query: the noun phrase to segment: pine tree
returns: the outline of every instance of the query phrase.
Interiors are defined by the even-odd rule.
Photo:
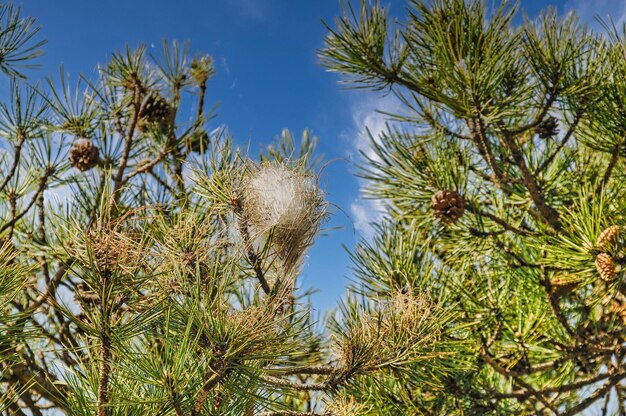
[[[379,1],[345,5],[344,14],[329,29],[321,59],[326,68],[341,74],[347,86],[395,94],[403,108],[391,117],[396,121],[370,143],[375,153],[364,162],[360,175],[368,181],[367,196],[385,201],[386,218],[372,241],[360,243],[353,254],[355,274],[354,305],[427,293],[449,319],[437,331],[435,344],[445,355],[433,357],[441,361],[424,367],[424,360],[412,360],[404,367],[351,383],[346,390],[366,415],[429,414],[526,414],[531,415],[626,414],[625,336],[626,332],[625,228],[626,62],[626,27],[618,29],[609,21],[601,34],[587,28],[573,12],[560,16],[550,7],[535,18],[521,17],[518,5],[507,0],[495,6],[483,0],[410,0],[405,22],[393,23]]]
[[[305,254],[327,218],[329,205],[318,182],[322,159],[315,152],[316,139],[307,129],[298,141],[288,130],[256,157],[238,149],[226,128],[211,128],[214,111],[206,109],[207,84],[215,72],[210,55],[191,53],[189,45],[164,41],[161,54],[150,55],[144,45],[114,52],[107,63],[98,66],[95,77],[70,78],[64,71],[42,83],[31,84],[25,78],[41,50],[34,19],[21,17],[18,8],[0,3],[0,65],[11,92],[0,106],[0,138],[3,149],[0,172],[0,411],[3,415],[203,415],[260,416],[345,415],[368,412],[350,390],[383,380],[395,374],[424,377],[444,371],[449,355],[440,334],[452,317],[427,293],[407,292],[364,302],[348,301],[324,329],[310,308],[307,291],[300,290],[298,277]],[[446,216],[461,216],[459,196]],[[409,363],[422,362],[419,372]]]

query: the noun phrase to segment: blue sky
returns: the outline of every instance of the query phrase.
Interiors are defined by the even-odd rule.
[[[253,153],[263,144],[267,144],[286,127],[298,135],[305,128],[310,128],[320,139],[319,151],[333,162],[325,169],[322,181],[328,192],[328,199],[337,207],[328,227],[342,227],[319,238],[309,254],[302,281],[303,286],[320,289],[313,299],[316,309],[323,311],[332,306],[344,292],[350,274],[348,256],[342,246],[352,247],[361,235],[368,235],[367,221],[375,219],[376,205],[359,200],[360,184],[354,175],[359,150],[367,150],[364,132],[365,125],[375,132],[384,127],[384,119],[375,109],[394,109],[393,100],[373,94],[341,89],[337,84],[338,76],[327,72],[317,63],[316,50],[322,47],[326,32],[320,20],[331,22],[340,13],[339,0],[168,0],[105,0],[99,1],[61,0],[29,0],[22,5],[24,14],[36,17],[42,26],[42,36],[48,39],[44,57],[38,60],[43,66],[37,75],[57,75],[60,63],[76,78],[78,73],[93,74],[96,64],[106,62],[109,54],[127,45],[135,46],[142,42],[160,48],[162,39],[190,40],[192,50],[211,54],[216,62],[217,75],[209,82],[208,104],[220,102],[216,123],[228,125],[240,145],[250,143]],[[615,21],[622,22],[626,13],[626,2],[615,0],[561,0],[552,2],[561,12],[576,8],[583,18],[592,23],[595,15],[612,16]],[[539,0],[522,0],[522,6],[531,17],[549,3]],[[404,0],[382,0],[395,16],[403,16]]]

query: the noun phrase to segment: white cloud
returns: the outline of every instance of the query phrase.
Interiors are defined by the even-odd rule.
[[[227,59],[225,57],[221,57],[220,60],[220,65],[221,67],[228,76],[230,76],[230,67],[229,67]]]
[[[268,8],[265,0],[231,0],[230,3],[238,10],[240,15],[245,18],[252,20],[263,20],[267,16]]]
[[[352,215],[354,227],[360,236],[367,240],[371,240],[375,234],[376,231],[374,225],[382,220],[385,212],[385,208],[381,200],[376,200],[359,198],[350,205],[350,210]]]
[[[565,10],[575,10],[583,22],[587,23],[592,29],[603,31],[602,25],[595,19],[598,18],[608,23],[611,18],[619,29],[626,21],[626,2],[619,0],[569,0],[565,5]]]
[[[399,102],[394,96],[390,95],[383,97],[362,94],[352,104],[352,114],[353,128],[342,135],[349,143],[347,154],[348,158],[358,164],[368,163],[363,158],[362,154],[374,160],[379,160],[372,147],[372,138],[379,142],[381,133],[386,130],[387,123],[392,123],[384,112],[391,113],[399,112],[401,106]],[[375,231],[373,224],[380,222],[386,210],[383,201],[363,198],[362,191],[367,185],[366,181],[360,180],[361,196],[351,204],[350,209],[353,219],[354,226],[360,236],[366,239],[371,239],[374,235]]]
[[[395,97],[390,95],[384,97],[366,96],[364,93],[364,97],[353,103],[352,110],[353,129],[349,132],[345,132],[343,136],[348,138],[352,143],[348,152],[348,157],[358,162],[363,162],[360,153],[361,152],[370,158],[378,159],[372,147],[372,136],[377,142],[381,133],[386,130],[386,126],[389,121],[389,116],[381,112],[393,113],[399,111],[401,105]]]

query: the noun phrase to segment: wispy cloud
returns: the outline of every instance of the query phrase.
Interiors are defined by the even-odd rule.
[[[385,212],[385,207],[381,200],[376,200],[359,198],[352,202],[350,206],[350,211],[354,227],[360,236],[366,240],[371,240],[375,234],[375,225],[381,221]]]
[[[220,60],[220,67],[225,71],[223,72],[230,76],[230,68],[227,60],[225,57],[221,57]]]
[[[230,4],[237,10],[242,17],[253,20],[262,20],[266,18],[268,13],[268,3],[264,0],[230,0]]]
[[[598,30],[602,30],[602,26],[597,20],[597,18],[607,22],[611,19],[619,29],[626,21],[626,2],[618,0],[570,0],[565,3],[565,10],[574,10],[580,16],[582,20],[592,28]]]
[[[357,164],[367,163],[363,155],[370,159],[377,160],[378,158],[373,148],[372,138],[376,141],[380,140],[380,134],[386,130],[389,118],[384,112],[392,113],[398,112],[401,106],[397,99],[393,96],[378,97],[364,95],[355,100],[352,106],[352,117],[353,127],[342,135],[349,143],[347,157]],[[350,209],[355,229],[364,239],[371,239],[375,233],[373,225],[380,222],[386,210],[383,201],[363,198],[363,189],[368,185],[366,181],[360,180],[361,192],[359,198],[352,202]]]

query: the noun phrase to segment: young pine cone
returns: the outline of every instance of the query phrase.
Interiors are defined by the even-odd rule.
[[[70,149],[70,163],[75,167],[82,171],[86,171],[97,165],[99,161],[99,151],[91,139],[79,138],[72,145]]]
[[[448,224],[456,222],[460,218],[461,218],[465,210],[465,202],[462,196],[458,192],[449,190],[438,190],[433,196],[430,206],[434,211],[435,217]]]
[[[553,137],[557,135],[559,131],[558,126],[558,122],[556,118],[552,116],[550,116],[545,119],[535,128],[535,132],[540,138],[545,139]]]
[[[167,100],[160,95],[155,93],[152,93],[147,96],[139,114],[139,121],[137,127],[139,131],[143,132],[147,130],[147,124],[156,124],[161,130],[167,128],[172,112],[172,110]]]
[[[612,225],[601,232],[597,239],[596,244],[597,249],[602,252],[608,251],[613,248],[617,241],[620,233],[620,227],[616,225]]]
[[[597,255],[595,262],[596,268],[601,278],[606,281],[612,281],[615,277],[617,273],[617,269],[613,261],[613,258],[609,254],[601,253]]]

